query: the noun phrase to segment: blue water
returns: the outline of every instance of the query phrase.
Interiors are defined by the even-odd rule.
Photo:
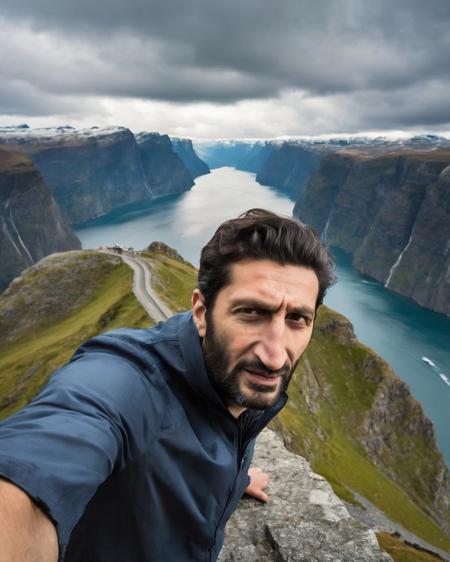
[[[342,251],[333,249],[337,264],[338,283],[329,291],[325,303],[348,317],[352,321],[358,338],[384,358],[409,386],[413,395],[422,405],[427,415],[434,423],[439,447],[450,466],[450,430],[449,426],[450,398],[450,318],[421,308],[411,301],[385,289],[380,283],[358,273],[351,265],[351,258]],[[177,249],[182,256],[197,265],[201,248],[221,222],[253,207],[262,207],[287,215],[292,215],[293,202],[270,188],[255,183],[255,175],[229,168],[220,168],[196,180],[196,185],[186,193],[98,219],[88,226],[75,229],[84,248],[93,248],[100,245],[117,243],[142,249],[155,240],[163,241]]]

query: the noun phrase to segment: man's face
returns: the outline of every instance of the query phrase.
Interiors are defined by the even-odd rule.
[[[310,341],[312,332],[319,286],[317,277],[313,270],[302,266],[282,265],[270,260],[248,260],[232,264],[230,271],[230,283],[220,290],[216,297],[212,310],[205,311],[202,295],[197,289],[193,296],[194,319],[203,341],[203,351],[206,366],[217,387],[222,398],[232,412],[238,413],[246,408],[264,409],[273,405],[287,386],[298,361]]]

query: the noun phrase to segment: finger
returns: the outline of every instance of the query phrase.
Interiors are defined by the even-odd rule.
[[[269,498],[268,494],[267,494],[261,490],[261,491],[258,492],[257,499],[258,499],[264,502],[268,502]]]

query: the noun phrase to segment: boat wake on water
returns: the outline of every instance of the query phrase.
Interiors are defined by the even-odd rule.
[[[424,356],[422,357],[422,361],[423,361],[432,367],[437,368],[436,364],[430,359]]]
[[[440,377],[444,383],[446,383],[450,388],[450,382],[449,378],[446,374],[442,373],[438,367],[432,360],[427,357],[423,356],[421,361],[423,361],[429,365]]]
[[[439,373],[439,375],[444,382],[450,387],[450,381],[448,377],[444,374],[443,373]]]

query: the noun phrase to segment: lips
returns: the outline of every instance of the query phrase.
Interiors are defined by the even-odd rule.
[[[260,372],[255,371],[251,371],[246,369],[245,372],[248,378],[252,381],[258,384],[272,386],[277,383],[278,379],[279,379],[280,375],[271,375]]]

